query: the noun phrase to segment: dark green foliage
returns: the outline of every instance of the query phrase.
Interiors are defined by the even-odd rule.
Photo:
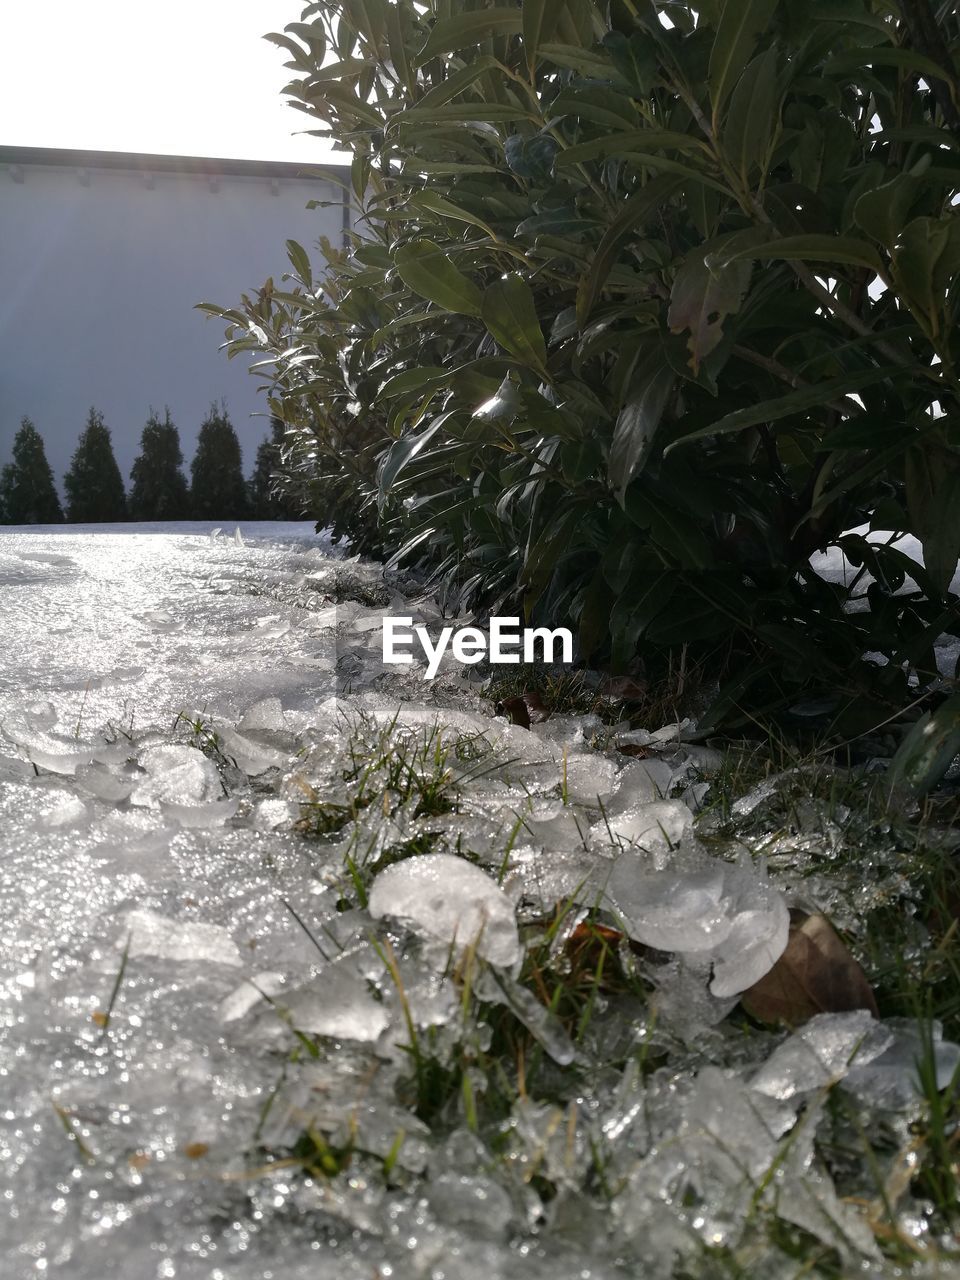
[[[46,458],[43,439],[29,418],[24,417],[13,443],[12,462],[4,466],[0,480],[0,522],[12,524],[35,524],[58,523],[63,520],[63,513],[50,466]]]
[[[152,410],[142,433],[140,453],[132,466],[129,505],[130,519],[148,521],[181,520],[189,517],[189,496],[186,478],[181,469],[183,460],[178,431],[167,408],[162,422]]]
[[[652,4],[542,3],[462,9],[432,0],[368,0],[361,6],[315,3],[276,42],[291,56],[290,96],[320,133],[354,154],[351,177],[361,230],[345,253],[326,247],[323,292],[303,248],[288,241],[291,275],[227,312],[230,351],[256,350],[272,386],[271,408],[302,443],[286,463],[312,513],[364,549],[430,572],[452,609],[523,610],[530,620],[577,625],[583,657],[623,671],[640,650],[652,672],[677,647],[720,687],[711,719],[731,723],[825,698],[846,731],[883,719],[935,673],[932,641],[945,630],[960,634],[957,598],[948,591],[960,548],[960,212],[960,141],[952,118],[960,24],[946,5],[934,33],[865,0],[827,7],[749,0],[669,4],[669,30]],[[826,583],[810,570],[810,554],[840,545],[859,571],[851,583]],[[847,531],[865,524],[918,537],[926,564]]]
[[[120,521],[126,519],[126,502],[122,477],[113,452],[110,430],[105,426],[102,413],[91,407],[85,429],[81,435],[69,469],[64,478],[64,484],[67,500],[67,521],[77,523],[96,523]]]
[[[251,514],[257,520],[290,520],[299,518],[303,512],[303,506],[296,493],[292,492],[282,469],[285,428],[281,420],[274,417],[271,421],[271,435],[262,441],[257,451],[254,469],[249,486]]]
[[[196,452],[191,464],[191,504],[193,517],[197,519],[238,519],[246,517],[249,513],[246,484],[243,477],[241,451],[236,433],[223,406],[212,405],[200,428]]]

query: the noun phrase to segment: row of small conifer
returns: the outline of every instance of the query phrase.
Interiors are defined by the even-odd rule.
[[[130,490],[126,491],[103,414],[92,407],[63,481],[66,501],[62,504],[46,454],[42,436],[28,417],[23,418],[13,443],[12,460],[0,471],[0,524],[102,523],[120,521],[222,520],[299,518],[274,491],[273,476],[279,465],[283,426],[273,419],[271,433],[258,448],[253,474],[245,481],[239,440],[223,406],[213,405],[202,423],[188,481],[184,473],[179,433],[167,409],[162,419],[152,410],[141,435],[140,451],[132,467]]]

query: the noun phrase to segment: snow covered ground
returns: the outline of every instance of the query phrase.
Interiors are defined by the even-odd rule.
[[[215,533],[200,524],[0,531],[0,1165],[0,1276],[78,1280],[294,1280],[299,1277],[599,1279],[699,1265],[704,1247],[736,1247],[752,1229],[759,1179],[777,1165],[763,1209],[820,1236],[850,1264],[884,1275],[872,1235],[816,1161],[813,1143],[824,1083],[873,1069],[863,1089],[873,1098],[911,1097],[911,1030],[877,1025],[865,1013],[825,1015],[800,1035],[725,1040],[721,1025],[741,990],[767,969],[786,944],[787,894],[746,860],[735,864],[707,855],[691,836],[696,749],[646,761],[589,749],[590,724],[558,716],[529,732],[482,715],[471,681],[448,662],[428,697],[415,674],[386,677],[379,661],[379,622],[387,608],[435,621],[430,603],[391,602],[376,575],[347,560],[308,524],[263,524]],[[505,1123],[496,1161],[468,1124],[438,1136],[402,1102],[411,1020],[448,1065],[489,1031],[462,1003],[447,966],[475,941],[481,1008],[509,1007],[555,1066],[578,1071],[583,1091],[562,1108],[521,1096]],[[679,954],[661,973],[657,1016],[635,1002],[601,1008],[589,1043],[574,1045],[547,1009],[517,979],[528,931],[563,899],[585,909],[602,899],[635,942]],[[438,716],[447,727],[440,758],[462,792],[458,812],[423,813],[385,786],[368,809],[344,781],[351,732],[431,738]],[[307,1131],[358,1151],[329,1177],[303,1177],[298,1144]],[[319,845],[293,830],[306,799],[325,823],[335,810],[351,818]],[[671,1060],[646,1084],[636,1063],[610,1057],[624,1037]],[[383,858],[367,901],[352,899],[344,867]],[[770,1275],[788,1274],[775,1246],[750,1244]],[[386,856],[430,836],[432,852],[400,861]],[[392,941],[407,990],[400,992],[380,943]],[[688,1184],[704,1193],[701,1211],[687,1210]],[[940,1070],[948,1077],[957,1055],[944,1045]]]

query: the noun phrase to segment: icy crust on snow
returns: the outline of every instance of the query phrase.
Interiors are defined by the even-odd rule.
[[[931,1054],[937,1082],[947,1085],[960,1050],[907,1021],[877,1024],[865,1013],[822,1015],[794,1033],[732,1030],[725,1020],[740,993],[782,952],[794,889],[771,864],[708,855],[693,830],[713,759],[684,723],[621,734],[651,752],[642,760],[590,745],[603,726],[587,717],[556,716],[529,731],[490,718],[462,670],[446,663],[428,692],[414,671],[386,681],[378,659],[383,612],[399,610],[376,567],[339,557],[307,525],[212,531],[207,527],[0,533],[4,650],[0,678],[0,1076],[0,1182],[8,1222],[0,1240],[0,1275],[95,1280],[104,1275],[199,1280],[372,1276],[613,1280],[627,1274],[699,1274],[708,1249],[730,1248],[754,1274],[793,1276],[797,1264],[764,1230],[771,1214],[838,1250],[847,1270],[887,1275],[865,1212],[875,1184],[835,1186],[815,1146],[827,1089],[852,1098],[862,1130],[880,1127],[906,1153],[919,1112],[917,1060]],[[431,1124],[415,1115],[410,1090],[412,1032],[440,1075],[489,1048],[494,1016],[509,1011],[547,1061],[557,1101],[518,1096],[489,1142],[449,1115]],[[648,999],[599,991],[578,1038],[519,973],[528,946],[542,946],[560,903],[567,911],[552,943],[559,957],[590,909],[628,936],[621,959],[651,991]],[[369,760],[374,792],[359,806],[351,746],[383,735],[394,743],[440,742],[455,808],[420,814],[413,799],[394,803]],[[308,1177],[290,1155],[309,1131],[351,1159]],[[320,801],[346,818],[313,841],[296,828]],[[447,624],[430,602],[402,600],[402,612],[427,625]],[[376,867],[366,900],[354,891],[349,864]],[[908,1197],[903,1211],[913,1238],[923,1242],[925,1215]],[[466,1005],[456,971],[475,963],[473,999]],[[466,1080],[477,1097],[490,1085],[475,1067]]]

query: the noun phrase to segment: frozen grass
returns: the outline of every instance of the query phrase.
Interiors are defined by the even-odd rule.
[[[752,1172],[752,1189],[734,1225],[722,1219],[711,1245],[700,1228],[713,1211],[709,1181],[699,1183],[694,1166],[664,1183],[662,1213],[676,1215],[675,1230],[696,1242],[692,1252],[674,1243],[676,1275],[844,1274],[861,1251],[825,1211],[820,1231],[779,1214],[776,1190],[797,1143],[808,1143],[807,1174],[815,1162],[831,1178],[845,1210],[861,1216],[877,1249],[875,1265],[901,1266],[948,1257],[957,1220],[957,1082],[938,1090],[930,1028],[939,1021],[947,1038],[960,1038],[960,879],[951,856],[957,802],[929,801],[912,812],[890,811],[881,776],[840,767],[823,751],[799,757],[781,742],[725,754],[698,822],[704,842],[723,855],[742,846],[769,859],[785,882],[815,881],[811,896],[828,911],[875,985],[882,1017],[914,1018],[923,1030],[919,1071],[924,1097],[907,1113],[892,1113],[839,1087],[826,1087],[808,1100],[764,1167]],[[665,1080],[691,1085],[703,1069],[763,1061],[784,1036],[735,1009],[698,1044],[658,1029],[658,986],[669,959],[628,941],[606,911],[570,898],[545,915],[520,909],[524,956],[519,972],[509,977],[486,966],[474,945],[450,950],[437,980],[450,999],[451,1020],[421,1026],[407,985],[422,982],[422,959],[410,935],[393,932],[373,943],[383,967],[379,995],[398,1004],[405,1029],[395,1095],[400,1108],[429,1129],[429,1142],[439,1146],[471,1134],[485,1175],[498,1185],[535,1193],[537,1231],[554,1227],[574,1206],[597,1222],[630,1200],[636,1155],[625,1156],[618,1129],[633,1122],[613,1118],[611,1082],[630,1080],[638,1109],[661,1106]],[[371,882],[388,864],[444,846],[493,869],[493,850],[474,850],[448,827],[431,833],[430,818],[459,813],[463,792],[489,768],[490,751],[481,737],[452,738],[435,727],[416,731],[359,717],[349,727],[340,778],[350,794],[332,805],[313,793],[304,800],[300,829],[322,842],[342,838],[363,810],[391,819],[405,809],[420,834],[400,843],[367,838],[377,857],[365,853],[360,836],[346,840],[340,902],[344,911],[366,907]],[[401,1122],[385,1155],[365,1151],[361,1133],[339,1124],[326,1132],[311,1122],[287,1149],[260,1148],[258,1159],[297,1163],[305,1177],[335,1183],[360,1176],[409,1189],[418,1181],[397,1164],[406,1133]],[[747,1161],[732,1132],[719,1138],[734,1166]],[[517,829],[505,834],[499,875],[509,866]],[[559,686],[565,711],[578,709],[568,682]],[[722,1202],[730,1189],[720,1177],[713,1191]],[[617,1256],[630,1258],[626,1231]],[[330,1049],[315,1038],[318,1055]]]

